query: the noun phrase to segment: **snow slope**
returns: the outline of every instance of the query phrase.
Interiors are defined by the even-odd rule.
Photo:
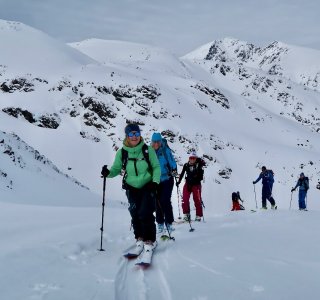
[[[319,191],[314,188],[320,177],[320,148],[319,89],[317,78],[320,60],[318,52],[277,43],[261,48],[232,39],[213,42],[180,59],[165,50],[140,44],[92,39],[70,45],[64,45],[42,33],[24,25],[1,21],[0,39],[8,42],[0,47],[0,234],[2,245],[0,251],[0,267],[6,271],[1,274],[0,289],[4,299],[238,299],[301,299],[302,295],[309,299],[318,299],[319,293],[316,281],[319,273],[317,230],[320,208]],[[98,252],[100,234],[102,186],[100,171],[103,164],[112,165],[115,152],[122,145],[124,124],[133,121],[140,124],[147,143],[155,130],[163,133],[174,153],[180,169],[191,151],[196,150],[207,162],[203,192],[206,222],[194,224],[195,232],[189,233],[187,224],[176,225],[175,243],[160,243],[151,270],[143,271],[121,257],[122,251],[134,243],[124,192],[121,188],[121,177],[107,181],[104,244],[107,252]],[[252,186],[252,181],[257,178],[263,164],[275,172],[274,194],[279,210],[253,213],[248,210],[260,205],[261,185]],[[302,170],[309,177],[311,187],[308,193],[308,212],[297,212],[297,194],[289,193]],[[241,191],[247,211],[231,214],[231,192]],[[174,216],[179,215],[176,190],[173,191]],[[300,62],[300,57],[312,59],[312,67],[308,68],[305,61]],[[34,41],[23,48],[18,41],[22,39]]]
[[[155,252],[152,268],[143,271],[134,265],[134,260],[129,261],[121,256],[122,251],[133,244],[132,234],[129,230],[130,222],[126,208],[108,202],[106,212],[104,247],[105,252],[99,252],[99,217],[100,210],[91,208],[49,208],[41,206],[28,206],[0,203],[0,232],[2,243],[0,253],[1,271],[0,278],[1,296],[5,299],[15,300],[22,299],[115,299],[119,300],[142,299],[276,299],[318,299],[320,291],[318,281],[320,271],[319,260],[319,235],[313,234],[319,226],[319,212],[304,212],[283,210],[252,213],[247,212],[215,214],[205,210],[205,222],[193,224],[195,231],[190,233],[188,224],[176,225],[175,242],[160,242]]]
[[[39,76],[50,75],[58,73],[63,74],[65,70],[76,69],[84,65],[94,63],[91,59],[60,42],[48,36],[40,31],[20,23],[2,20],[0,20],[1,52],[1,58],[0,63],[2,68],[7,68],[9,65],[9,71],[15,75],[17,74],[30,73],[35,70]]]

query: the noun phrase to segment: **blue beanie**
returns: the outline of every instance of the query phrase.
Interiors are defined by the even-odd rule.
[[[127,135],[131,132],[133,131],[138,132],[140,132],[140,129],[138,124],[128,124],[125,128],[125,134]]]
[[[300,176],[304,176],[304,173],[301,173]]]
[[[160,133],[157,132],[153,133],[152,138],[152,140],[150,141],[155,142],[162,141],[162,137]]]

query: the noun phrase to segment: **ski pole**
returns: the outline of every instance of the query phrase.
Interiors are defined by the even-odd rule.
[[[177,190],[178,204],[178,209],[179,215],[178,219],[181,219],[180,208],[180,197],[178,188],[179,188],[177,184],[177,179],[175,176],[176,187],[177,185]]]
[[[293,192],[292,190],[291,195],[290,205],[289,209],[291,210],[291,205],[293,196]]]
[[[203,216],[203,222],[205,222],[204,215],[204,211],[205,207],[204,203],[202,199],[201,188],[199,191],[201,202],[201,204],[203,208],[202,212],[203,210],[202,214],[203,214],[202,218]]]
[[[201,197],[201,202],[203,209],[203,213],[205,208],[205,207],[204,203]],[[203,222],[205,222],[204,216],[204,212],[203,214]]]
[[[254,192],[256,205],[256,210],[258,208],[257,203],[256,195],[255,184],[253,184],[254,186]]]
[[[189,232],[193,232],[195,230],[192,226],[191,223],[191,219],[189,214],[188,222],[190,227]],[[180,194],[180,196],[183,202],[183,196],[180,189],[178,187],[178,190]]]
[[[104,215],[105,199],[106,182],[106,177],[103,176],[103,194],[102,211],[102,220],[100,229],[101,233],[100,247],[99,251],[105,251],[102,246],[103,240],[104,221]]]
[[[306,204],[306,210],[307,208],[307,192],[306,195],[306,202],[305,200]]]

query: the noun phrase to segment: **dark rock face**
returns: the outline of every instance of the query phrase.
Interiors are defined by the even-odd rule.
[[[59,127],[61,121],[57,113],[51,114],[44,114],[37,117],[32,113],[27,110],[26,110],[19,108],[12,107],[8,107],[3,109],[2,110],[2,111],[11,116],[15,118],[22,118],[29,122],[30,123],[40,127],[46,128],[55,129]]]
[[[17,91],[24,92],[30,92],[34,91],[34,84],[27,79],[25,78],[15,78],[8,82],[5,82],[1,83],[0,87],[0,91],[4,92],[5,93],[13,93]]]

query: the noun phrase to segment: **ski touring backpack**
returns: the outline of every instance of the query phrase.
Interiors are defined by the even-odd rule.
[[[167,155],[167,151],[166,153],[167,148],[171,151],[172,151],[168,144],[167,140],[164,138],[162,138],[161,143],[161,152],[165,159],[167,163],[166,162],[166,167],[169,175],[171,176],[173,170],[169,162],[169,159]]]
[[[144,160],[147,162],[149,171],[151,172],[152,170],[152,166],[150,161],[149,154],[148,145],[144,144],[142,147],[143,158],[129,158],[128,155],[128,151],[123,148],[121,149],[122,153],[122,167],[123,177],[122,184],[122,188],[126,190],[128,187],[126,181],[127,174],[126,169],[127,164],[129,160],[134,162],[134,166],[136,174],[137,177],[138,175],[137,167],[136,165],[137,161]]]
[[[309,178],[308,177],[304,177],[304,178],[302,181],[301,179],[300,186],[304,186],[305,190],[307,191],[309,188]]]
[[[204,172],[203,167],[205,167],[205,162],[202,158],[198,157],[196,160],[196,168],[199,175],[199,179],[200,177],[202,181],[204,177]]]
[[[274,183],[274,172],[271,170],[266,170],[266,173],[264,175],[265,180],[269,183]]]

